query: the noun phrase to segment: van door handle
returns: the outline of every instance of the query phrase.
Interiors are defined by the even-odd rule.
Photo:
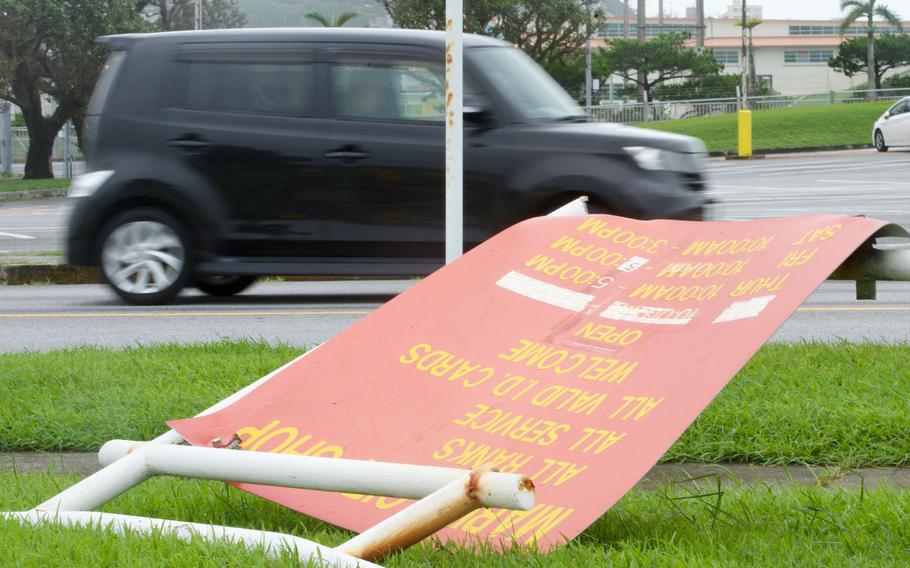
[[[344,146],[324,153],[324,157],[330,159],[337,159],[347,162],[351,162],[369,158],[372,154],[364,151],[357,147],[353,146]]]
[[[190,135],[170,140],[169,144],[176,147],[188,150],[200,151],[211,147],[211,143],[208,141],[198,137]]]

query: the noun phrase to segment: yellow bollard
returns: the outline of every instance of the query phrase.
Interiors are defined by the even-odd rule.
[[[740,110],[738,114],[738,156],[741,158],[752,157],[752,122],[750,110]]]

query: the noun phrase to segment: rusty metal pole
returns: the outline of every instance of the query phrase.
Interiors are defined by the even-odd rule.
[[[446,73],[446,164],[445,211],[445,260],[447,264],[459,258],[463,251],[463,47],[462,39],[463,29],[463,0],[446,0],[446,49],[445,53]]]

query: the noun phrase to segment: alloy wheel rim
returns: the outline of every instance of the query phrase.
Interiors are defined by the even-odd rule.
[[[182,273],[185,260],[185,250],[182,242],[174,230],[166,224],[154,221],[136,221],[119,226],[108,236],[103,245],[102,264],[106,276],[113,286],[122,291],[135,294],[149,294],[159,292],[173,285]]]
[[[883,147],[884,145],[883,140],[883,136],[881,132],[877,132],[876,135],[876,145],[879,149]]]

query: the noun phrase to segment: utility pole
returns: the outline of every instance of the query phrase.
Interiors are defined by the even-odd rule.
[[[747,79],[749,71],[748,65],[747,32],[747,17],[746,0],[742,0],[742,10],[741,31],[742,29],[741,39],[742,65],[741,63],[742,79],[741,84],[743,101],[742,108],[748,109],[748,81]]]
[[[664,17],[664,11],[663,0],[659,0],[658,6],[659,5],[658,23],[660,27],[661,32],[663,31]]]
[[[637,5],[637,40],[644,42],[646,39],[646,0],[638,0]],[[642,103],[643,118],[645,122],[649,120],[649,110],[648,105],[647,94],[643,83],[647,81],[647,74],[641,67],[637,72],[637,76],[640,82],[640,88],[639,90]]]
[[[200,30],[203,28],[202,23],[202,19],[203,9],[202,0],[194,0],[194,30]]]
[[[8,176],[12,175],[12,142],[11,119],[11,103],[4,101],[0,105],[0,159],[2,159],[2,173]]]
[[[623,26],[623,39],[629,40],[630,35],[629,17],[630,15],[629,4],[629,0],[625,0],[624,3]]]
[[[704,9],[704,0],[696,0],[696,46],[699,52],[704,51],[705,32]]]

